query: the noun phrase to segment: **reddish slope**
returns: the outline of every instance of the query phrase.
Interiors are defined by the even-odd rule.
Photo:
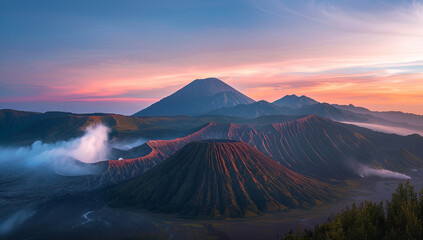
[[[265,126],[261,128],[254,128],[247,126],[232,126],[227,137],[231,139],[235,139],[243,141],[255,147],[270,157],[281,162],[285,166],[310,175],[315,175],[325,177],[343,176],[345,174],[351,173],[345,164],[346,156],[357,158],[363,150],[367,153],[368,143],[362,138],[358,137],[352,132],[342,126],[339,126],[334,122],[315,116],[309,116],[298,120]]]
[[[339,123],[315,116],[308,116],[301,119],[281,123],[262,126],[227,124],[218,124],[212,123],[203,129],[184,138],[166,141],[151,141],[147,143],[150,148],[155,150],[138,161],[143,161],[147,160],[156,163],[163,160],[181,148],[186,144],[193,141],[207,139],[229,139],[243,141],[255,147],[269,157],[278,161],[290,169],[309,175],[318,176],[324,178],[342,178],[354,176],[353,162],[358,162],[375,167],[381,167],[395,171],[406,171],[412,168],[423,167],[423,138],[416,136],[405,137],[375,132],[365,129]],[[122,177],[133,177],[145,172],[143,165],[134,168],[131,163],[139,160],[132,159],[120,162],[122,168],[131,167],[131,176],[122,175]]]
[[[110,202],[113,206],[126,207],[138,207],[166,213],[176,213],[195,216],[223,216],[227,217],[256,215],[263,211],[271,211],[299,207],[306,207],[329,201],[335,197],[333,189],[324,183],[291,171],[275,161],[267,157],[256,149],[245,143],[239,142],[216,140],[191,142],[161,164],[142,176],[114,187]]]
[[[415,136],[404,137],[386,134],[335,122],[316,116],[310,116],[297,120],[264,127],[260,129],[245,127],[232,128],[229,133],[229,138],[241,140],[250,144],[272,158],[279,161],[285,166],[308,175],[314,175],[324,177],[339,177],[352,176],[354,169],[354,163],[359,162],[363,164],[375,167],[381,167],[396,171],[405,171],[423,166],[423,139]]]
[[[210,123],[209,125],[194,133],[183,138],[179,138],[172,140],[152,140],[139,147],[137,151],[141,153],[144,153],[142,157],[117,161],[118,160],[113,160],[100,163],[105,169],[102,173],[99,181],[102,184],[113,183],[128,179],[132,177],[138,176],[149,170],[187,144],[193,141],[208,139],[224,139],[227,135],[229,125],[218,125],[215,123]]]

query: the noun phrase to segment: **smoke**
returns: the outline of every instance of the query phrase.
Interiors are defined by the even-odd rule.
[[[114,142],[110,144],[112,148],[116,148],[117,149],[126,151],[132,149],[141,145],[147,142],[149,140],[142,138],[138,139],[132,140],[121,140],[117,142]]]
[[[364,165],[359,165],[357,172],[358,175],[363,178],[368,177],[374,176],[384,178],[407,179],[411,179],[412,178],[407,175],[403,174],[384,169],[376,169],[368,167]]]
[[[108,137],[109,129],[101,124],[86,128],[86,133],[81,137],[67,141],[63,141],[51,144],[38,141],[34,142],[30,147],[8,148],[0,148],[0,164],[12,164],[22,166],[30,169],[33,168],[45,167],[53,169],[57,174],[64,175],[82,175],[91,174],[96,172],[96,167],[90,164],[106,159],[109,151],[108,142]]]
[[[383,125],[366,123],[356,122],[341,122],[347,124],[352,124],[357,126],[367,128],[376,131],[387,133],[391,133],[399,135],[405,136],[413,134],[418,134],[422,136],[423,136],[423,131],[416,130],[405,128],[399,127],[387,126]]]

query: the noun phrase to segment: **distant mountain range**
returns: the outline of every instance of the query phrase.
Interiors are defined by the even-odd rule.
[[[145,109],[133,115],[136,116],[173,116],[184,115],[193,116],[208,115],[227,116],[245,118],[256,118],[261,116],[278,115],[308,115],[312,114],[338,121],[377,124],[394,127],[399,127],[409,129],[419,133],[423,133],[423,116],[398,112],[376,112],[363,108],[352,106],[320,103],[313,99],[306,96],[287,95],[271,103],[264,101],[260,101],[256,102],[231,87],[220,80],[215,78],[195,80],[180,90]]]
[[[286,110],[291,111],[293,109],[289,108],[282,108],[276,105],[263,100],[260,101],[249,104],[240,104],[236,106],[232,107],[221,108],[217,110],[209,112],[208,115],[229,116],[245,118],[256,118],[261,116],[278,115],[287,115],[282,113]],[[289,114],[292,115],[294,114]]]
[[[274,104],[281,107],[300,108],[309,105],[317,104],[318,102],[313,99],[303,95],[299,97],[294,94],[292,95],[287,95],[278,100],[274,101],[273,104]]]
[[[284,107],[280,107],[275,104],[264,101],[260,101],[250,104],[240,104],[234,107],[223,108],[210,112],[209,115],[214,115],[229,116],[245,118],[255,118],[260,116],[279,115],[308,115],[312,114],[328,118],[333,120],[342,121],[367,121],[370,117],[360,114],[355,114],[351,112],[347,111],[341,110],[329,104],[325,103],[318,103],[310,105],[305,105],[301,107],[297,108]]]
[[[44,113],[19,111],[7,109],[0,110],[0,144],[30,144],[38,139],[47,142],[53,142],[81,136],[85,127],[93,123],[100,122],[113,129],[110,136],[117,139],[129,139],[134,138],[159,139],[185,136],[203,127],[210,122],[222,122],[245,123],[259,117],[268,116],[284,116],[291,119],[312,114],[338,121],[355,123],[378,124],[390,127],[399,127],[411,130],[410,132],[423,133],[423,116],[399,112],[377,112],[351,105],[340,105],[324,103],[320,103],[308,97],[292,95],[286,96],[272,103],[261,101],[256,102],[243,95],[218,79],[210,79],[196,80],[179,91],[146,109],[141,111],[135,115],[146,115],[141,118],[112,114],[95,113],[91,114],[76,114],[64,112],[48,112]],[[145,117],[151,110],[160,109],[159,116]],[[228,92],[237,97],[227,98]],[[223,101],[214,101],[215,98]],[[169,114],[169,117],[160,116]],[[172,109],[166,114],[167,109]],[[225,93],[221,99],[221,93]]]
[[[208,140],[204,141],[195,141],[188,144],[150,171],[140,177],[113,187],[109,202],[112,207],[136,207],[164,213],[175,213],[192,216],[234,217],[247,216],[256,216],[265,211],[274,211],[300,207],[307,207],[331,201],[336,197],[334,187],[321,181],[293,172],[246,143],[226,140]]]
[[[299,108],[281,107],[265,101],[260,101],[250,104],[240,104],[234,107],[222,108],[208,113],[208,115],[239,117],[242,118],[256,118],[262,116],[281,115],[296,116],[313,114],[319,116],[342,122],[361,123],[369,123],[378,124],[386,126],[399,127],[406,128],[419,133],[423,132],[423,127],[421,126],[409,124],[407,120],[397,122],[389,120],[389,117],[384,118],[368,113],[357,113],[342,109],[327,103],[318,103],[310,105],[305,105]],[[419,117],[423,120],[423,117]]]

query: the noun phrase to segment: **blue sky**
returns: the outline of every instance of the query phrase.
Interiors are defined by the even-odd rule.
[[[13,108],[38,111],[57,110],[80,112],[112,112],[131,114],[178,89],[196,78],[218,77],[257,100],[263,99],[273,101],[287,94],[306,94],[321,101],[345,104],[351,103],[377,110],[399,110],[423,114],[423,3],[419,1],[287,1],[281,0],[207,1],[36,1],[3,0],[0,4],[0,108]]]

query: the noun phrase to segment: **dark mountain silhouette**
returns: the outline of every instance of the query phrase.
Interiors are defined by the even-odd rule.
[[[263,116],[276,115],[283,115],[284,109],[281,108],[274,104],[270,103],[266,101],[259,101],[254,103],[248,104],[240,104],[236,106],[232,107],[222,108],[208,113],[208,115],[227,116],[239,117],[244,118],[255,118]]]
[[[242,104],[232,107],[222,108],[208,113],[207,115],[223,116],[245,118],[256,118],[261,116],[278,115],[296,116],[305,115],[315,115],[331,119],[332,120],[344,122],[349,122],[368,123],[394,127],[400,127],[405,128],[419,132],[423,131],[423,126],[409,124],[409,122],[413,122],[414,123],[419,120],[418,114],[415,116],[409,115],[415,121],[409,121],[404,120],[400,122],[391,121],[388,113],[382,114],[358,113],[347,110],[344,110],[339,107],[326,103],[320,103],[309,105],[305,105],[299,108],[284,107],[280,107],[275,104],[264,101],[260,101],[250,104]],[[392,120],[399,119],[394,117],[393,116]],[[396,114],[400,116],[405,116],[402,114]]]
[[[273,102],[276,105],[282,107],[299,108],[304,106],[309,105],[317,104],[318,102],[313,99],[303,95],[299,97],[294,94],[292,95],[287,95],[280,99]]]
[[[239,104],[244,104],[253,103],[254,101],[220,80],[216,78],[209,78],[205,79],[197,79],[171,95],[150,106],[143,110],[134,114],[134,116],[164,116],[187,115],[197,115],[202,114],[224,107],[228,107],[235,106]]]
[[[164,213],[175,213],[193,216],[233,217],[258,215],[263,211],[275,211],[290,208],[307,207],[327,202],[334,199],[336,195],[332,187],[327,184],[291,171],[246,143],[224,140],[192,141],[165,161],[144,175],[114,187],[109,201],[110,205],[117,207],[136,207]]]
[[[352,121],[365,122],[369,121],[369,116],[359,114],[355,114],[351,112],[343,110],[338,109],[327,103],[316,103],[318,104],[306,105],[300,108],[289,111],[285,111],[286,115],[288,113],[298,115],[309,115],[313,114],[322,117],[328,118],[332,120],[339,121]]]
[[[313,114],[319,116],[339,121],[352,121],[367,122],[369,117],[375,118],[371,116],[366,116],[361,114],[357,114],[347,111],[339,109],[329,104],[325,103],[320,103],[309,105],[305,105],[299,108],[293,108],[285,106],[283,107],[277,106],[276,104],[263,101],[253,103],[249,104],[242,104],[232,107],[228,107],[219,109],[208,113],[208,115],[228,116],[246,118],[256,118],[261,116],[278,115],[309,115]]]

